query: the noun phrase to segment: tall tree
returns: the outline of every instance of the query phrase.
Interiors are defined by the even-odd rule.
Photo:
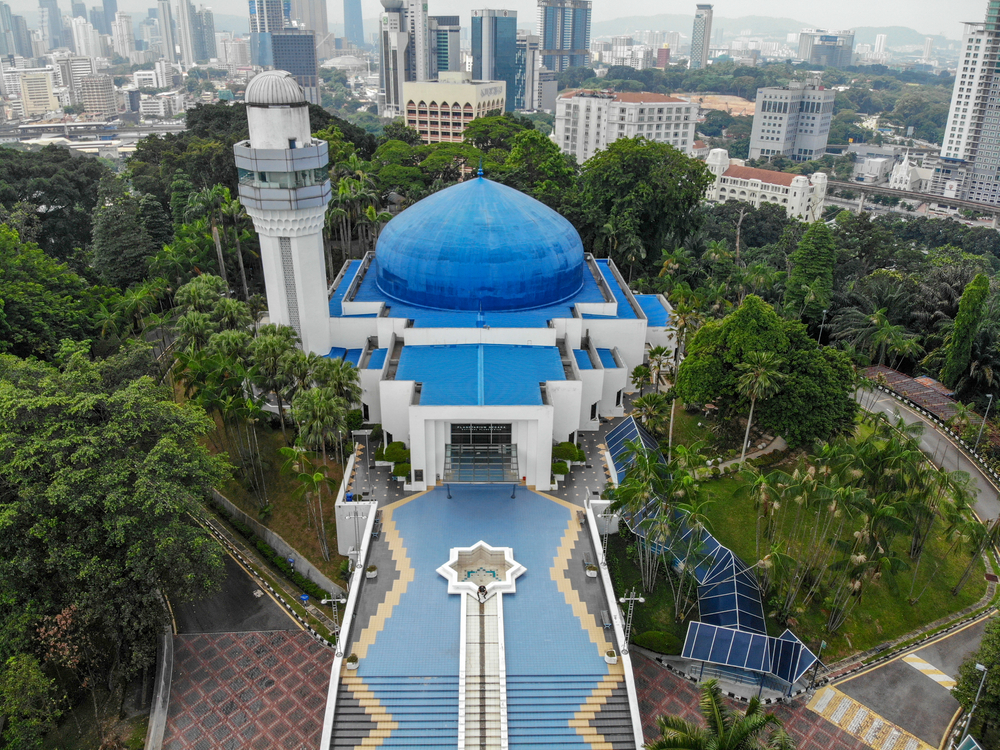
[[[142,217],[140,199],[132,193],[123,178],[109,177],[101,181],[94,217],[93,240],[93,264],[101,279],[110,286],[124,288],[145,278],[150,260],[158,249],[149,234]]]
[[[989,294],[989,278],[984,274],[978,274],[965,288],[962,295],[949,346],[944,367],[941,373],[941,382],[950,387],[955,386],[965,373],[969,364],[973,343],[983,316],[986,301]]]
[[[740,462],[744,463],[755,408],[757,401],[766,399],[777,392],[780,388],[785,375],[779,370],[780,361],[774,352],[750,352],[746,361],[738,364],[737,369],[740,373],[736,385],[739,392],[742,396],[750,400],[750,409],[743,441]]]
[[[787,284],[785,302],[789,314],[795,317],[818,322],[824,310],[829,309],[832,297],[834,269],[836,258],[836,248],[833,236],[827,224],[822,221],[816,221],[810,225],[791,257],[792,268]]]

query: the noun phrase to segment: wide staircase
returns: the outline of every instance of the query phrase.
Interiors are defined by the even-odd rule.
[[[331,748],[359,748],[366,738],[385,737],[383,745],[393,747],[404,746],[408,748],[435,748],[456,747],[458,734],[458,676],[409,677],[348,675],[342,678],[337,704]]]
[[[561,750],[593,750],[591,743],[606,742],[616,749],[634,750],[635,746],[626,688],[622,677],[598,705],[584,707],[597,685],[607,674],[561,676],[507,675],[507,694],[509,745],[511,749],[551,747]]]

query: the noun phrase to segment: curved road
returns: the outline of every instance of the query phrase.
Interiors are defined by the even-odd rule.
[[[886,663],[835,682],[835,688],[873,713],[877,719],[897,727],[933,747],[938,747],[959,707],[950,690],[951,680],[957,676],[959,664],[979,646],[987,620],[983,618],[955,632],[900,655]],[[986,477],[975,463],[950,441],[933,423],[884,393],[861,391],[857,398],[863,408],[892,417],[899,415],[907,424],[922,423],[925,428],[919,440],[922,449],[934,464],[949,469],[968,472],[978,490],[974,508],[980,519],[986,521],[997,517],[1000,512],[1000,500],[997,489]]]

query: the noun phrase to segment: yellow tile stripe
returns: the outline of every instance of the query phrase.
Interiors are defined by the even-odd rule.
[[[827,686],[816,692],[809,702],[807,707],[869,746],[875,748],[909,748],[913,750],[937,750],[933,746],[906,732],[833,687]]]
[[[351,693],[352,697],[357,700],[375,724],[375,728],[355,748],[379,747],[398,726],[386,709],[364,683],[353,671],[342,670],[341,682],[342,686]]]
[[[930,678],[948,689],[954,688],[957,683],[955,679],[948,675],[914,654],[904,656],[902,660]]]
[[[587,633],[602,657],[606,651],[612,648],[612,644],[605,638],[604,628],[589,611],[570,581],[567,573],[573,551],[580,535],[581,526],[576,516],[572,514],[550,570],[550,576]],[[612,750],[612,745],[590,725],[589,721],[612,694],[611,690],[624,679],[623,662],[608,666],[608,673],[576,713],[570,724],[583,739],[595,750]],[[579,507],[545,494],[549,498],[575,510]]]

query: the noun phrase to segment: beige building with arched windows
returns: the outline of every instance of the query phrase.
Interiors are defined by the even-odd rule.
[[[810,222],[820,220],[827,189],[827,175],[821,172],[806,176],[749,167],[740,159],[731,159],[725,149],[714,149],[709,153],[706,163],[716,180],[706,190],[706,200],[713,203],[723,203],[729,200],[743,201],[758,207],[766,203],[781,205],[788,216]]]
[[[468,123],[494,110],[504,111],[506,100],[506,81],[472,81],[470,73],[441,71],[438,81],[406,82],[404,88],[406,126],[416,129],[425,143],[452,142],[462,142],[464,131]]]

